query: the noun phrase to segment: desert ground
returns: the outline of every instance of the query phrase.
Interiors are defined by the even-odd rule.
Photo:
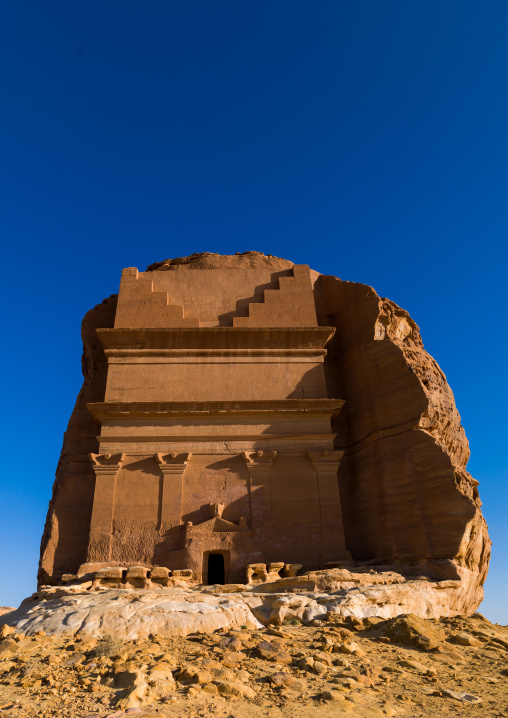
[[[326,620],[314,620],[308,627],[291,618],[281,626],[251,630],[244,628],[166,638],[154,636],[129,642],[107,634],[104,638],[48,636],[41,632],[27,637],[5,624],[0,630],[0,718],[24,718],[57,716],[77,718],[119,718],[130,715],[142,717],[233,718],[328,716],[396,716],[412,718],[474,714],[481,717],[508,716],[508,628],[493,624],[478,613],[472,616],[427,620],[409,614],[386,620],[344,618],[329,614]]]

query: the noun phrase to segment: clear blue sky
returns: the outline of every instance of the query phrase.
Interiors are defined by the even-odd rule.
[[[508,623],[506,552],[508,546],[506,433],[507,378],[506,290],[508,206],[508,4],[503,0],[319,0],[268,0],[31,1],[3,2],[0,35],[0,229],[2,237],[3,437],[0,538],[0,604],[14,605],[34,589],[40,539],[63,434],[80,385],[80,322],[87,309],[118,290],[120,269],[201,251],[228,253],[255,249],[311,265],[315,270],[366,283],[408,310],[421,328],[426,348],[439,362],[453,388],[472,451],[469,469],[478,480],[494,546],[483,611],[491,620]]]

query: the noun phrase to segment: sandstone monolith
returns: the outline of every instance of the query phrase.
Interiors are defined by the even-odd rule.
[[[82,323],[84,382],[66,432],[41,547],[40,584],[52,585],[90,578],[113,589],[145,589],[190,584],[274,584],[308,579],[303,574],[328,570],[394,572],[408,580],[406,591],[425,580],[458,586],[449,611],[470,615],[480,603],[491,549],[476,482],[467,471],[468,445],[446,376],[424,349],[419,329],[408,313],[364,284],[343,281],[275,257],[249,252],[231,256],[204,253],[153,264],[143,273],[134,268],[123,270],[119,292],[89,311]],[[340,590],[341,581],[335,576],[334,590]]]

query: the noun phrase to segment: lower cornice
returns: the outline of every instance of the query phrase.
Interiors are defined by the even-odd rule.
[[[336,399],[318,398],[320,399],[280,399],[272,400],[218,401],[186,402],[103,402],[87,403],[86,407],[95,419],[99,421],[115,419],[125,419],[130,417],[157,418],[200,418],[249,417],[261,416],[265,418],[281,416],[332,417],[338,414],[344,404],[344,400]]]

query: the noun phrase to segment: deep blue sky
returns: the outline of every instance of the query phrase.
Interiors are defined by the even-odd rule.
[[[80,322],[85,311],[117,290],[121,269],[200,251],[227,253],[255,249],[311,265],[315,270],[371,285],[409,311],[420,326],[426,347],[440,363],[453,389],[473,453],[468,468],[478,480],[495,548],[482,611],[492,620],[508,623],[506,552],[508,545],[506,432],[507,379],[506,285],[508,208],[508,6],[505,0],[320,0],[220,1],[202,0],[47,2],[3,2],[0,30],[0,227],[3,243],[2,305],[3,449],[0,536],[0,604],[15,605],[34,588],[40,538],[64,430],[80,385]]]

